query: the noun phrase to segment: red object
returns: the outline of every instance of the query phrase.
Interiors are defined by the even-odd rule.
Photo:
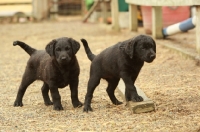
[[[163,28],[164,28],[168,26],[185,20],[189,18],[190,16],[190,6],[163,6],[162,9],[163,24]],[[145,31],[147,34],[151,34],[152,32],[152,7],[150,6],[141,6],[141,9],[143,21],[143,25],[145,29]]]

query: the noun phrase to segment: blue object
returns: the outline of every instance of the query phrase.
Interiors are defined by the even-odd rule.
[[[167,27],[162,30],[164,37],[175,34],[176,33],[181,32],[185,32],[191,29],[195,28],[196,24],[196,16],[192,17],[194,18],[190,18],[182,22],[172,25]]]

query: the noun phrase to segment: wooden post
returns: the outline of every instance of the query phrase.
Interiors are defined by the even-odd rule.
[[[43,18],[46,19],[48,18],[48,12],[49,14],[48,8],[49,10],[48,4],[48,0],[43,0]]]
[[[199,55],[200,53],[200,6],[196,6],[196,49],[198,53]]]
[[[153,101],[147,97],[143,91],[138,87],[136,87],[136,88],[138,95],[140,95],[143,99],[143,101],[141,102],[131,102],[133,101],[126,102],[125,95],[125,86],[124,82],[120,79],[120,81],[118,85],[117,90],[123,99],[127,104],[126,104],[130,109],[133,113],[137,114],[142,113],[153,111],[155,111],[155,106]]]
[[[131,31],[137,31],[138,26],[137,15],[137,6],[132,4],[129,4],[129,27]]]
[[[84,16],[86,11],[85,0],[80,0],[83,2],[81,4],[82,16]]]
[[[45,18],[47,18],[48,14],[48,0],[32,0],[33,10],[33,17],[37,20],[41,20]]]
[[[53,19],[57,19],[58,7],[58,0],[53,0],[53,5],[50,10],[51,13],[50,18]]]
[[[102,0],[100,5],[101,7],[101,13],[102,15],[101,14],[103,21],[103,23],[107,23],[107,5],[105,0]]]
[[[111,8],[112,22],[112,28],[116,31],[120,31],[119,22],[119,13],[118,0],[111,0]]]
[[[160,6],[153,6],[152,9],[152,34],[154,38],[159,39],[163,38],[162,29],[163,28],[162,25],[162,7]]]
[[[34,19],[38,20],[36,19],[38,19],[38,15],[37,4],[38,6],[37,2],[39,1],[36,0],[32,0],[33,11],[33,15]]]

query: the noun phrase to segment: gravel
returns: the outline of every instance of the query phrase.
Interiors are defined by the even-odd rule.
[[[84,113],[82,108],[78,108],[74,109],[71,103],[69,87],[59,90],[61,95],[62,103],[64,111],[54,111],[51,106],[45,106],[43,102],[41,91],[42,81],[36,81],[28,87],[23,99],[24,107],[13,107],[13,105],[29,55],[19,47],[12,47],[13,41],[20,40],[25,42],[37,49],[44,49],[47,43],[55,38],[62,37],[71,37],[80,42],[80,38],[86,38],[93,52],[97,54],[107,47],[135,36],[144,33],[144,29],[140,27],[139,32],[131,32],[126,29],[122,29],[119,33],[112,31],[110,27],[99,23],[81,23],[80,17],[73,18],[69,17],[66,18],[61,18],[57,21],[47,21],[35,23],[13,24],[0,24],[1,45],[0,52],[1,57],[0,64],[0,85],[1,89],[0,96],[0,128],[1,132],[20,131],[108,131],[138,132],[140,131],[157,132],[195,132],[200,131],[200,68],[193,59],[187,58],[160,45],[162,43],[178,43],[189,44],[194,46],[195,35],[193,31],[183,34],[179,34],[165,40],[156,40],[157,46],[157,57],[153,63],[145,63],[138,77],[136,83],[146,94],[150,98],[155,102],[156,107],[156,111],[139,114],[134,114],[124,105],[116,106],[112,104],[107,94],[105,89],[107,85],[106,81],[102,80],[99,86],[96,88],[92,102],[93,112]],[[81,43],[81,47],[77,54],[77,57],[81,68],[79,88],[79,98],[83,103],[86,92],[87,84],[89,73],[90,62],[87,58]],[[122,99],[116,91],[116,95],[122,102]]]

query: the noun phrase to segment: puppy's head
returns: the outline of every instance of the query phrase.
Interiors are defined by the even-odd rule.
[[[149,63],[153,61],[156,57],[156,45],[154,40],[149,36],[144,35],[140,35],[130,40],[126,43],[125,50],[126,54],[128,54],[130,58],[133,58],[135,56],[141,60]]]
[[[46,51],[50,56],[55,58],[59,65],[65,65],[69,63],[73,58],[79,49],[80,48],[80,44],[75,40],[71,38],[64,37],[62,38],[55,39],[48,43],[45,49],[46,49]]]

